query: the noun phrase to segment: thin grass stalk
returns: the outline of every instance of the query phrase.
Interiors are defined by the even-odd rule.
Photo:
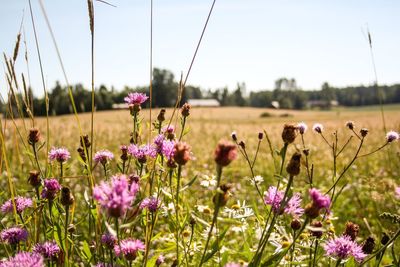
[[[150,64],[149,77],[150,75],[149,88],[149,95],[150,99],[149,104],[149,118],[150,122],[149,131],[148,143],[152,142],[151,141],[151,137],[152,111],[152,100],[153,80],[153,0],[151,0],[150,3],[150,59],[149,66]]]

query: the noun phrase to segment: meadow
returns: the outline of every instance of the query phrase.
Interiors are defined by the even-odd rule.
[[[34,145],[28,143],[33,121],[29,119],[3,120],[3,171],[1,185],[4,189],[1,194],[2,204],[13,195],[30,197],[34,200],[24,212],[2,208],[5,215],[1,221],[3,231],[16,223],[29,232],[29,237],[14,243],[2,235],[4,246],[0,249],[1,257],[11,257],[18,251],[30,251],[41,252],[47,265],[68,266],[96,265],[101,266],[131,265],[136,266],[273,266],[386,265],[399,266],[399,200],[395,190],[399,185],[399,141],[388,141],[386,133],[400,128],[399,105],[385,107],[385,130],[379,107],[340,109],[328,111],[300,111],[229,107],[217,108],[190,108],[189,117],[181,110],[176,110],[172,119],[173,109],[166,109],[164,121],[158,120],[161,109],[153,109],[151,117],[148,109],[143,109],[133,115],[129,110],[96,112],[94,118],[94,135],[83,158],[76,150],[85,146],[80,141],[80,131],[84,134],[90,133],[91,113],[79,114],[80,130],[74,114],[49,118],[49,134],[47,139],[47,118],[35,118],[34,123],[41,136]],[[100,197],[92,197],[94,188],[112,190],[100,182],[121,179],[121,172],[137,180],[137,189],[120,214],[115,217]],[[162,133],[165,142],[186,143],[191,147],[173,147],[174,154],[182,156],[171,165],[163,151],[155,155],[145,154],[146,160],[129,150],[126,160],[122,159],[121,145],[157,144],[152,140]],[[62,184],[63,190],[46,200],[42,182],[54,177]],[[94,160],[92,169],[88,172],[90,148],[94,153],[106,149],[115,156],[103,162]],[[315,215],[314,196],[308,191],[313,188],[328,194],[317,196],[329,198],[329,206],[320,207]],[[71,158],[52,158],[46,148],[46,139],[51,147],[66,148]],[[343,237],[343,233],[353,237],[340,243],[339,251],[328,252],[328,244]],[[39,184],[32,186],[30,171],[39,166],[41,171]],[[296,197],[303,200],[297,206],[289,201]],[[308,126],[307,130],[299,128],[302,121]],[[320,132],[311,127],[320,122]],[[166,126],[170,123],[175,129],[168,132]],[[136,140],[132,140],[132,132],[138,132]],[[297,209],[287,211],[287,205]],[[31,149],[37,147],[37,155]]]

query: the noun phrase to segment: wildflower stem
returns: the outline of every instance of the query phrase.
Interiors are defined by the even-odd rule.
[[[359,158],[363,157],[368,156],[375,153],[379,151],[385,147],[390,143],[388,142],[385,143],[385,144],[374,150],[368,153],[358,156],[358,158]]]
[[[63,182],[63,164],[64,163],[60,162],[60,184],[64,183]]]
[[[315,240],[314,252],[313,259],[313,265],[311,266],[317,266],[316,263],[317,254],[318,248],[318,244],[319,246],[318,240]]]
[[[337,267],[340,266],[341,260],[342,259],[338,259],[335,266]]]
[[[179,199],[180,183],[182,167],[183,166],[179,164],[178,166],[177,177],[177,185],[175,197],[175,204],[176,224],[176,256],[179,266],[179,238],[180,230],[179,211]]]
[[[203,253],[199,264],[199,267],[203,265],[205,257],[211,237],[213,229],[216,223],[219,211],[220,205],[219,201],[220,199],[218,195],[218,191],[222,174],[222,166],[218,165],[217,166],[217,182],[216,186],[215,205],[213,218],[207,238],[206,243],[204,247]]]
[[[305,163],[306,167],[307,175],[309,182],[310,188],[312,188],[312,185],[313,181],[312,176],[310,172],[309,164],[308,159],[308,153],[306,153],[302,152],[305,154]],[[305,145],[304,136],[305,135],[301,134],[301,138],[303,147],[303,151],[307,150],[306,149]]]
[[[182,124],[181,133],[180,131],[179,141],[181,141],[181,139],[182,139],[185,126],[186,122],[186,118],[187,117],[183,116]]]
[[[68,234],[69,216],[69,205],[66,205],[65,208],[66,215],[65,216],[65,225],[64,229],[65,247],[65,261],[68,262]]]
[[[109,255],[110,259],[111,267],[113,267],[113,253],[111,249],[109,249]]]
[[[32,147],[34,155],[35,161],[37,165],[39,171],[42,175],[44,178],[44,175],[41,169],[38,159],[36,148],[36,144],[32,144]]]
[[[280,173],[278,174],[282,175],[283,171],[284,164],[285,162],[286,154],[288,146],[288,143],[285,143],[284,146],[280,152],[281,158],[282,159],[281,164]]]

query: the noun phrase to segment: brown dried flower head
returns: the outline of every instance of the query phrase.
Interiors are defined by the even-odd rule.
[[[293,143],[297,135],[297,128],[295,125],[289,124],[285,124],[282,133],[282,138],[284,143],[287,144]]]
[[[216,149],[215,150],[214,155],[214,159],[217,164],[223,167],[224,167],[228,165],[236,158],[237,154],[237,150],[236,145],[230,142],[225,140],[221,140],[218,144]]]
[[[291,175],[291,176],[295,176],[299,174],[300,172],[300,167],[301,153],[297,152],[296,152],[292,155],[291,159],[288,164],[286,169],[287,173]]]
[[[40,132],[38,128],[32,128],[29,130],[28,139],[28,143],[31,145],[33,145],[37,143],[38,141],[39,143],[40,137]]]
[[[188,117],[190,115],[190,111],[191,107],[188,103],[186,103],[182,106],[181,111],[181,115],[184,117]]]
[[[179,165],[185,165],[190,159],[190,149],[191,149],[189,145],[183,142],[179,142],[175,144],[174,149],[174,161]]]

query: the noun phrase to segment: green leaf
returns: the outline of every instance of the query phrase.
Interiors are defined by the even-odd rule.
[[[196,180],[198,176],[197,174],[195,177],[194,175],[194,178],[181,188],[179,192],[181,192],[189,188]]]
[[[85,241],[84,239],[83,244],[82,250],[88,261],[89,263],[92,257],[92,255],[88,244],[86,240]]]

